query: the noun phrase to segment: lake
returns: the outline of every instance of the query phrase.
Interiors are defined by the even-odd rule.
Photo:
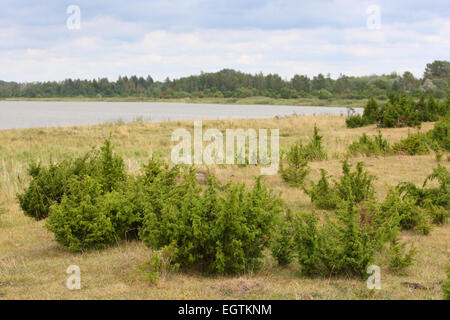
[[[346,107],[300,106],[256,105],[195,104],[187,103],[132,102],[74,102],[20,101],[0,101],[0,129],[26,128],[91,124],[96,124],[121,120],[127,122],[140,118],[156,122],[178,120],[214,119],[229,118],[271,118],[277,116],[291,115],[295,113],[301,115],[321,115],[325,114],[332,115],[348,114]],[[362,113],[363,108],[355,108],[356,113]]]

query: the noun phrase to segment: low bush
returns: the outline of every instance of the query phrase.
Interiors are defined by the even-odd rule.
[[[60,204],[54,205],[50,208],[50,214],[46,226],[48,230],[54,233],[56,241],[71,251],[79,251],[90,248],[103,248],[108,244],[114,242],[115,238],[114,228],[110,218],[102,209],[101,192],[101,185],[95,180],[88,176],[83,179],[78,180],[73,178],[69,186],[69,196],[64,195]]]
[[[423,204],[424,199],[430,199],[433,204],[444,207],[445,209],[450,210],[450,173],[447,168],[441,165],[436,166],[438,167],[433,168],[433,172],[426,178],[423,184],[422,190],[424,195],[421,201]],[[433,188],[426,188],[427,184],[431,181],[436,181],[440,186]]]
[[[122,239],[132,239],[137,237],[145,214],[159,207],[164,199],[171,196],[179,173],[179,167],[170,168],[167,164],[152,158],[148,164],[143,166],[143,174],[134,178],[130,177],[126,178],[123,165],[119,162],[119,158],[112,155],[110,143],[106,143],[94,163],[98,164],[99,171],[93,171],[94,174],[81,176],[73,175],[65,185],[65,191],[60,203],[54,203],[50,208],[50,213],[46,226],[55,236],[56,241],[71,251],[82,251],[92,248],[101,249]],[[98,172],[105,174],[99,176]]]
[[[363,116],[366,122],[371,124],[374,123],[379,119],[380,115],[380,108],[374,98],[370,98],[367,103],[364,109]]]
[[[375,253],[382,248],[385,239],[390,237],[392,230],[388,220],[380,225],[376,225],[369,219],[363,219],[364,215],[360,214],[365,212],[357,209],[349,202],[347,210],[344,209],[336,215],[341,223],[336,225],[337,234],[342,247],[337,266],[338,273],[345,273],[356,274],[363,277],[366,273],[367,268],[373,261]]]
[[[244,184],[232,184],[222,185],[218,183],[212,175],[209,175],[204,191],[196,182],[196,172],[192,170],[182,174],[182,182],[175,185],[159,199],[155,199],[150,211],[144,217],[144,222],[139,234],[143,242],[148,246],[154,249],[159,249],[173,243],[176,249],[176,256],[174,260],[182,269],[196,269],[204,272],[225,274],[249,272],[259,267],[263,248],[267,246],[269,238],[277,216],[281,210],[279,197],[274,197],[258,178],[252,190],[247,190]]]
[[[293,187],[297,187],[303,184],[306,177],[309,172],[307,165],[309,161],[318,161],[327,159],[327,155],[322,145],[322,141],[323,137],[319,134],[319,130],[315,124],[313,134],[308,144],[304,145],[300,142],[293,144],[288,151],[283,153],[283,161],[281,161],[280,168],[282,179],[287,182]],[[284,167],[287,163],[287,168]]]
[[[364,170],[364,166],[363,162],[358,162],[354,171],[351,171],[351,166],[346,159],[342,167],[343,175],[341,176],[339,181],[335,181],[335,189],[337,194],[339,198],[345,201],[349,201],[357,203],[367,200],[372,199],[374,195],[375,191],[373,184],[375,177]]]
[[[408,134],[408,137],[401,140],[393,145],[392,148],[393,152],[398,153],[410,155],[424,155],[430,153],[429,148],[429,141],[426,136],[426,135],[419,132],[415,134]]]
[[[411,183],[403,182],[398,185],[399,190],[404,193],[404,197],[408,197],[414,200],[414,203],[419,206],[424,207],[428,202],[436,206],[443,207],[446,211],[450,210],[450,172],[443,166],[439,165],[433,169],[433,172],[426,178],[421,188]],[[434,179],[440,186],[432,188],[427,188],[427,184]]]
[[[92,172],[100,182],[102,186],[102,189],[106,192],[110,192],[119,188],[122,183],[127,180],[127,174],[125,168],[125,164],[123,160],[120,156],[113,153],[111,142],[108,138],[104,143],[104,145],[100,148],[100,152],[96,152],[94,160],[98,162],[99,170],[92,170]]]
[[[69,178],[72,174],[69,162],[63,162],[59,164],[51,164],[45,168],[44,168],[39,165],[31,164],[27,172],[31,175],[32,179],[27,189],[24,193],[17,195],[19,203],[25,215],[32,217],[37,220],[45,219],[48,215],[50,206],[54,203],[60,203],[60,202],[65,191],[65,187]]]
[[[167,274],[171,272],[175,272],[179,270],[179,264],[173,263],[176,255],[176,249],[173,244],[165,247],[158,251],[152,253],[150,258],[137,266],[137,269],[144,273],[146,276],[146,278],[154,284],[157,284],[160,278],[167,276]]]
[[[352,128],[361,127],[370,124],[377,123],[378,126],[383,128],[402,127],[408,126],[413,127],[417,126],[424,121],[437,121],[438,117],[446,114],[450,107],[450,102],[449,97],[440,103],[434,99],[431,94],[426,102],[424,94],[417,102],[404,94],[397,94],[391,93],[386,103],[379,106],[374,99],[370,98],[364,109],[363,116],[355,115],[346,119],[346,123],[347,127]]]
[[[301,267],[301,272],[305,275],[310,276],[327,275],[331,274],[338,259],[339,251],[332,233],[329,229],[330,223],[327,223],[323,226],[319,226],[319,220],[313,213],[300,213],[296,227],[295,239],[298,261]]]
[[[93,248],[102,249],[109,245],[126,238],[129,233],[136,234],[146,207],[146,201],[133,191],[115,191],[104,193],[103,186],[100,181],[90,176],[85,176],[78,178],[74,177],[68,182],[67,190],[59,204],[55,203],[50,208],[50,213],[46,223],[46,228],[54,233],[56,241],[71,251],[82,251]]]
[[[389,258],[389,267],[391,271],[395,274],[401,275],[405,273],[405,269],[412,265],[414,261],[414,257],[417,252],[416,248],[412,245],[407,251],[406,244],[399,242],[397,238],[395,238],[391,243],[388,254]]]
[[[402,229],[407,230],[415,229],[425,234],[430,232],[432,223],[437,224],[441,224],[446,223],[450,214],[449,208],[450,198],[450,192],[449,188],[450,182],[450,175],[448,171],[445,167],[439,165],[433,169],[433,173],[426,178],[421,188],[411,183],[405,182],[400,183],[389,191],[384,201],[380,206],[384,216],[389,217],[395,215],[399,215],[399,225]],[[437,180],[440,186],[432,188],[426,188],[427,183],[432,180]]]
[[[373,199],[375,192],[373,184],[375,177],[364,170],[364,165],[362,162],[358,162],[354,171],[351,171],[351,166],[346,159],[342,166],[343,175],[341,176],[339,180],[333,180],[334,185],[331,186],[327,176],[327,171],[321,168],[321,177],[315,185],[312,181],[310,190],[304,188],[304,190],[311,198],[312,203],[318,208],[323,209],[334,209],[346,202],[360,203],[364,201]]]
[[[440,121],[436,122],[433,129],[428,132],[427,133],[432,140],[436,141],[439,146],[443,149],[447,151],[450,151],[450,115],[446,115],[448,116],[443,117]]]
[[[281,215],[275,228],[276,228],[271,240],[271,249],[272,255],[277,261],[279,266],[283,266],[287,265],[291,263],[294,257],[295,253],[295,244],[294,240],[295,232],[296,214],[290,211],[288,211],[286,215]]]
[[[307,165],[308,161],[304,156],[302,149],[303,147],[301,143],[297,143],[292,145],[288,151],[284,155],[283,160],[280,164],[280,170],[281,176],[284,181],[289,183],[290,186],[297,187],[303,184],[306,177],[310,171]],[[284,163],[286,161],[287,166],[286,168]]]
[[[387,240],[392,238],[395,231],[395,220],[387,219],[379,223],[377,219],[368,219],[365,211],[355,207],[353,203],[348,202],[347,207],[337,211],[335,221],[325,216],[325,221],[321,226],[315,214],[300,214],[296,228],[296,242],[299,262],[303,274],[310,276],[317,275],[329,276],[330,275],[365,276],[367,267],[373,262],[375,253],[382,248]]]
[[[419,115],[418,117],[420,121],[436,121],[438,118],[440,110],[438,103],[433,97],[432,95],[429,95],[428,100],[426,103],[425,100],[424,96],[422,96],[419,102],[416,106],[416,111],[417,111]]]
[[[408,229],[417,227],[426,233],[430,230],[429,223],[442,224],[446,223],[450,215],[450,172],[444,167],[439,164],[425,180],[422,187],[418,187],[411,183],[405,182],[399,183],[396,189],[396,200],[390,202],[408,203],[405,213],[405,222],[410,221],[409,223],[405,223],[404,228]],[[426,188],[428,181],[437,180],[439,186],[431,188]],[[389,204],[384,207],[388,208]]]
[[[434,205],[430,199],[426,199],[423,203],[423,207],[426,211],[430,218],[432,223],[437,224],[442,224],[446,223],[450,215],[450,211],[441,206]]]
[[[50,206],[61,202],[63,196],[67,189],[68,182],[75,177],[81,177],[86,175],[94,177],[101,185],[103,192],[109,192],[115,189],[128,178],[127,177],[123,160],[120,156],[113,154],[112,148],[110,140],[106,140],[100,150],[94,150],[85,154],[84,156],[70,160],[66,160],[55,164],[51,164],[47,167],[43,167],[39,164],[31,164],[28,170],[28,172],[32,179],[27,189],[21,194],[17,195],[19,203],[25,215],[32,217],[38,220],[44,219],[48,216]]]
[[[412,127],[416,126],[420,124],[419,115],[414,109],[414,102],[410,99],[403,95],[391,95],[388,102],[383,107],[380,113],[380,117],[379,126],[383,128],[402,127],[408,126]]]
[[[352,115],[346,119],[346,126],[349,128],[356,128],[365,126],[369,124],[371,124],[363,116],[359,115]]]
[[[364,133],[359,139],[360,140],[353,142],[349,147],[347,152],[351,155],[358,155],[358,154],[367,156],[376,155],[385,155],[389,152],[390,148],[387,140],[383,138],[380,130],[378,134],[373,139],[368,136]]]
[[[304,188],[305,193],[309,195],[313,204],[318,208],[327,210],[336,208],[339,202],[339,198],[334,188],[330,186],[327,175],[327,171],[324,169],[320,169],[321,173],[321,177],[315,185],[311,180],[311,189]]]
[[[448,266],[447,269],[447,278],[446,282],[442,285],[443,295],[443,299],[446,300],[450,300],[450,266]]]
[[[398,216],[399,220],[399,225],[402,230],[410,230],[414,229],[426,234],[430,233],[431,227],[430,220],[423,209],[416,205],[416,201],[409,197],[402,197],[399,188],[391,188],[389,191],[383,203],[381,203],[380,207],[382,215],[386,218],[393,218]]]
[[[327,155],[322,145],[322,141],[323,137],[319,133],[319,131],[316,125],[314,125],[314,129],[313,134],[309,143],[304,146],[301,150],[302,157],[307,160],[312,161],[318,161],[325,160],[327,159]]]

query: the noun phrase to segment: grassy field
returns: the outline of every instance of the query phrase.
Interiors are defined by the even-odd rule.
[[[349,107],[363,107],[366,105],[367,99],[337,99],[333,98],[329,99],[307,98],[289,99],[278,99],[267,97],[230,98],[176,98],[171,99],[165,98],[131,97],[94,97],[92,98],[80,96],[80,97],[43,98],[10,98],[4,99],[10,101],[92,101],[115,102],[173,102],[215,104],[229,104],[250,105],[254,104],[265,105],[279,105],[302,106],[326,106]]]
[[[56,244],[51,233],[44,228],[45,221],[37,222],[24,216],[14,196],[28,184],[26,169],[29,162],[39,159],[45,163],[84,153],[92,147],[98,147],[111,134],[115,150],[124,157],[129,171],[136,173],[153,152],[168,157],[172,145],[170,138],[173,130],[181,127],[191,130],[193,123],[189,121],[155,123],[136,121],[131,123],[110,123],[101,125],[17,130],[0,130],[0,205],[5,211],[0,217],[0,299],[438,299],[442,298],[441,284],[445,277],[445,265],[449,263],[450,251],[450,225],[435,226],[429,236],[413,232],[402,232],[401,238],[415,243],[418,251],[414,265],[409,268],[406,276],[397,276],[387,271],[387,263],[381,255],[376,262],[381,268],[381,290],[369,291],[364,280],[341,278],[307,278],[300,276],[298,266],[294,263],[286,268],[278,268],[275,262],[267,253],[262,270],[254,274],[232,277],[208,277],[193,273],[175,273],[163,277],[157,285],[153,285],[135,267],[150,257],[150,250],[139,242],[122,243],[102,251],[91,251],[80,254],[67,252]],[[282,150],[299,139],[306,141],[312,133],[314,122],[320,128],[330,160],[310,163],[311,172],[307,179],[318,180],[320,168],[325,168],[336,178],[341,172],[341,160],[349,144],[365,132],[370,135],[376,135],[378,130],[373,126],[356,129],[346,129],[344,117],[320,116],[291,116],[279,119],[244,120],[239,119],[204,121],[203,128],[255,128],[279,128],[280,140]],[[364,161],[369,172],[378,176],[375,184],[378,198],[383,199],[389,187],[401,181],[410,181],[420,185],[436,164],[435,158],[433,154],[422,156],[403,156],[399,155],[384,157],[352,158],[349,163]],[[282,191],[282,197],[294,208],[305,211],[313,210],[309,198],[302,190],[288,187],[278,175],[263,178],[276,191]],[[260,168],[256,166],[217,166],[211,168],[220,180],[243,181],[251,185]],[[67,278],[66,270],[69,265],[78,265],[81,269],[82,289],[70,291],[64,286]],[[415,129],[399,128],[395,129],[383,129],[382,133],[391,143],[399,140]],[[424,123],[421,130],[426,131],[432,128],[433,123]],[[450,169],[450,164],[445,156],[441,163]],[[422,285],[415,288],[404,283],[416,283]]]

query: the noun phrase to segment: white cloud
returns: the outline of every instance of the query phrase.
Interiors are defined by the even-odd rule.
[[[254,28],[246,29],[211,29],[199,28],[181,32],[166,30],[146,30],[145,25],[120,21],[111,17],[104,16],[82,22],[82,31],[69,32],[67,37],[51,42],[43,48],[26,47],[0,50],[0,79],[22,81],[61,80],[65,78],[94,78],[106,76],[114,80],[120,75],[149,75],[161,81],[167,76],[174,77],[185,76],[194,73],[215,71],[225,68],[233,68],[248,72],[278,73],[282,76],[289,78],[297,73],[312,76],[318,73],[331,73],[335,78],[341,73],[351,75],[362,75],[410,70],[418,76],[422,75],[425,64],[437,59],[446,59],[450,50],[450,21],[446,18],[407,24],[403,23],[383,24],[381,30],[369,30],[365,26],[359,27],[336,28],[326,27],[271,30]],[[13,40],[10,35],[0,29],[0,40]],[[142,35],[132,38],[124,36],[132,32]],[[424,30],[430,26],[434,26],[429,30]]]

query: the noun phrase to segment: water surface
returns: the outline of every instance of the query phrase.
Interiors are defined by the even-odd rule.
[[[291,115],[295,113],[301,115],[320,115],[325,114],[334,115],[347,114],[347,107],[299,106],[257,105],[196,104],[188,103],[131,102],[78,102],[18,101],[0,101],[0,129],[26,128],[56,126],[96,124],[120,120],[128,122],[140,118],[153,121],[189,120],[204,119],[239,118],[269,118],[277,116]],[[356,113],[362,113],[363,108],[355,108]]]

